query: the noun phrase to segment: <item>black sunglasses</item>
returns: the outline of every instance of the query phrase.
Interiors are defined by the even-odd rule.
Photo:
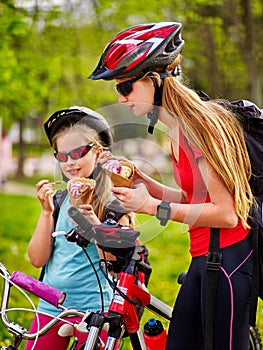
[[[129,95],[132,92],[133,88],[132,86],[134,82],[138,81],[138,80],[142,79],[142,76],[139,76],[132,79],[128,80],[127,80],[118,84],[116,84],[116,89],[119,94],[125,97]]]
[[[69,155],[74,161],[83,157],[90,151],[94,144],[95,143],[90,143],[90,144],[83,146],[81,146],[70,151],[71,152],[66,152],[54,151],[54,155],[56,159],[60,162],[67,162]]]

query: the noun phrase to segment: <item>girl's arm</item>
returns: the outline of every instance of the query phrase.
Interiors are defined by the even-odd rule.
[[[214,227],[229,228],[237,226],[238,218],[234,206],[234,201],[233,197],[228,190],[222,180],[217,174],[213,168],[205,159],[201,158],[199,162],[200,169],[207,187],[208,193],[211,201],[207,203],[203,202],[199,204],[177,203],[172,200],[170,204],[171,208],[171,212],[170,219],[176,221],[191,225],[195,225],[207,227]],[[145,213],[150,215],[155,216],[157,211],[157,206],[160,204],[161,200],[150,193],[145,185],[141,183],[132,189],[117,187],[112,188],[113,193],[125,209],[141,213]]]
[[[28,254],[30,261],[32,265],[38,268],[44,266],[51,256],[53,249],[53,240],[52,233],[54,230],[54,223],[53,214],[54,208],[53,201],[54,187],[46,180],[42,180],[36,185],[37,191],[37,196],[42,206],[42,210],[37,224],[33,235],[29,243],[28,248]]]

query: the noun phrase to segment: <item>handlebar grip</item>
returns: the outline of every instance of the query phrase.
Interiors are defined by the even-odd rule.
[[[151,266],[142,261],[141,260],[138,264],[138,267],[139,271],[143,272],[146,275],[150,275],[152,271],[152,270]]]
[[[40,281],[19,271],[15,271],[10,277],[10,281],[24,289],[30,292],[54,306],[58,308],[58,305],[63,303],[66,297],[66,293],[63,292]]]
[[[93,230],[93,226],[80,212],[77,208],[72,206],[68,210],[68,215],[79,225],[82,230],[88,233],[89,232]]]

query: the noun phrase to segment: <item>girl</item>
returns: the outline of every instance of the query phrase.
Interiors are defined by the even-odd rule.
[[[185,280],[176,301],[168,335],[166,350],[204,350],[206,258],[209,249],[210,229],[219,227],[220,251],[223,257],[219,275],[216,302],[214,337],[214,350],[247,350],[249,342],[248,317],[252,269],[252,248],[248,218],[253,199],[248,181],[251,171],[250,164],[242,129],[237,120],[223,105],[222,101],[204,101],[196,93],[181,82],[180,73],[181,53],[184,43],[181,37],[181,24],[170,22],[138,25],[127,29],[115,36],[106,47],[96,68],[90,76],[92,80],[102,79],[106,80],[115,79],[120,102],[125,104],[138,118],[146,114],[151,121],[149,128],[151,134],[158,119],[168,127],[171,141],[171,158],[174,171],[174,177],[180,189],[168,188],[155,181],[138,169],[134,172],[137,184],[131,189],[119,187],[111,189],[114,195],[126,209],[157,216],[163,226],[169,219],[189,224],[191,263]],[[102,164],[108,159],[109,154],[101,155]]]
[[[68,193],[59,209],[58,217],[54,222],[54,204],[53,200],[54,186],[47,180],[42,180],[36,185],[38,198],[41,204],[42,210],[35,231],[29,243],[28,252],[31,263],[36,267],[46,266],[43,282],[65,292],[67,296],[63,306],[85,311],[90,310],[95,312],[98,310],[107,309],[111,300],[112,291],[99,267],[99,256],[100,252],[94,243],[90,243],[86,249],[93,266],[89,261],[83,251],[78,245],[69,242],[62,236],[58,236],[54,239],[51,232],[58,231],[70,232],[74,226],[72,219],[68,216],[67,211],[70,206]],[[100,115],[85,107],[73,107],[68,109],[55,112],[44,125],[47,136],[52,147],[65,181],[75,177],[93,178],[97,182],[90,204],[83,204],[78,207],[82,214],[93,224],[99,224],[105,220],[105,206],[112,199],[110,178],[101,169],[98,163],[99,155],[105,150],[109,149],[113,142],[111,130],[105,119]],[[58,330],[63,323],[59,324],[45,335],[39,338],[34,348],[38,350],[67,349],[70,337],[62,337],[58,335]],[[50,317],[41,314],[41,312],[56,316],[59,312],[56,308],[41,300],[38,306],[40,327],[50,321]],[[76,332],[75,336],[79,338],[79,347],[88,335]],[[35,316],[30,331],[34,333],[37,329],[37,320]],[[121,218],[123,224],[128,225],[129,223],[127,215]],[[27,341],[26,350],[32,349],[33,341]],[[77,317],[70,321],[81,321]],[[98,278],[102,289],[99,288]]]

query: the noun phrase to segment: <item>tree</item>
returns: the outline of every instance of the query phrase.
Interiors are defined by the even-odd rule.
[[[31,7],[17,7],[15,0],[0,0],[1,21],[0,26],[0,70],[1,88],[0,93],[1,115],[5,129],[16,121],[21,126],[20,155],[18,174],[22,174],[24,157],[27,153],[23,149],[23,127],[32,119],[38,119],[42,123],[54,110],[74,105],[87,105],[92,108],[96,109],[116,102],[116,94],[113,86],[115,82],[92,82],[86,78],[94,70],[104,46],[116,33],[130,26],[140,23],[163,21],[178,21],[183,24],[182,35],[185,40],[183,70],[193,88],[204,90],[213,97],[225,97],[231,100],[242,98],[250,99],[261,105],[262,101],[263,44],[262,35],[262,0],[256,0],[187,0],[183,1],[175,0],[126,0],[125,2],[108,0],[61,0],[59,6],[52,0],[45,0],[46,7],[42,2],[36,0]]]

